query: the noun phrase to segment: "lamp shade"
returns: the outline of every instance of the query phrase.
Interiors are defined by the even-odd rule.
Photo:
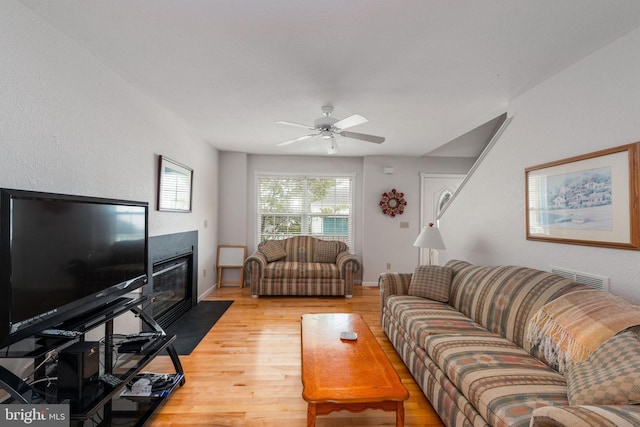
[[[431,226],[425,226],[415,241],[413,245],[421,248],[438,249],[444,250],[446,248],[440,233],[438,229]]]

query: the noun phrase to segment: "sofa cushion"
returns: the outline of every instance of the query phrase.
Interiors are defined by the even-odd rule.
[[[393,295],[387,299],[387,308],[393,317],[398,320],[401,328],[405,330],[420,347],[426,348],[426,341],[431,335],[448,334],[458,334],[483,335],[492,334],[483,327],[444,303],[426,299],[421,297]]]
[[[637,335],[631,331],[627,331],[613,337],[597,348],[589,358],[583,362],[570,366],[566,373],[569,400],[572,405],[585,405],[636,404],[640,403],[640,342]]]
[[[267,240],[269,241],[262,242],[259,246],[259,251],[263,253],[269,262],[277,261],[278,260],[284,258],[287,254],[281,242],[274,240]]]
[[[427,354],[455,385],[458,390],[468,399],[488,423],[493,426],[529,426],[531,414],[534,409],[544,405],[563,406],[567,405],[567,389],[564,377],[508,340],[495,334],[485,335],[449,334],[451,335],[432,335],[427,340]]]
[[[313,256],[313,263],[335,263],[338,252],[338,242],[332,241],[317,240],[316,243]]]
[[[448,302],[451,284],[452,274],[452,269],[447,267],[432,265],[422,265],[417,267],[412,276],[408,292],[409,296],[417,296],[443,302]]]

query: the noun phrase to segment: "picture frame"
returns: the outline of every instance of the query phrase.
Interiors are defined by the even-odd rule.
[[[192,197],[193,171],[192,169],[169,158],[161,155],[159,159],[158,188],[158,211],[183,212],[191,212],[192,206]]]
[[[640,250],[640,173],[640,142],[629,144],[535,166],[525,168],[526,236],[527,240],[572,244],[634,250]]]

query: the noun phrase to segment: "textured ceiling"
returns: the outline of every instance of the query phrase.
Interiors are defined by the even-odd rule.
[[[439,148],[438,155],[447,155],[446,147],[438,148],[505,112],[509,100],[640,25],[640,1],[564,0],[398,0],[55,0],[21,0],[24,4],[98,58],[103,64],[165,108],[184,120],[197,134],[220,150],[265,154],[327,155],[320,137],[278,148],[277,143],[307,134],[304,129],[276,124],[278,120],[309,124],[322,115],[321,106],[331,104],[338,119],[360,113],[370,121],[348,130],[387,137],[380,145],[339,137],[340,156],[391,155],[421,156]],[[454,155],[467,156],[463,144],[457,143]]]

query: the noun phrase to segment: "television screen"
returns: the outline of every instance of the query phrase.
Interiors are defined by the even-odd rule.
[[[0,194],[0,260],[2,295],[8,295],[8,302],[0,302],[3,312],[8,309],[8,334],[20,338],[18,332],[28,329],[32,332],[38,329],[42,330],[71,316],[93,308],[146,283],[147,255],[147,204],[106,199],[38,193],[4,189]]]

